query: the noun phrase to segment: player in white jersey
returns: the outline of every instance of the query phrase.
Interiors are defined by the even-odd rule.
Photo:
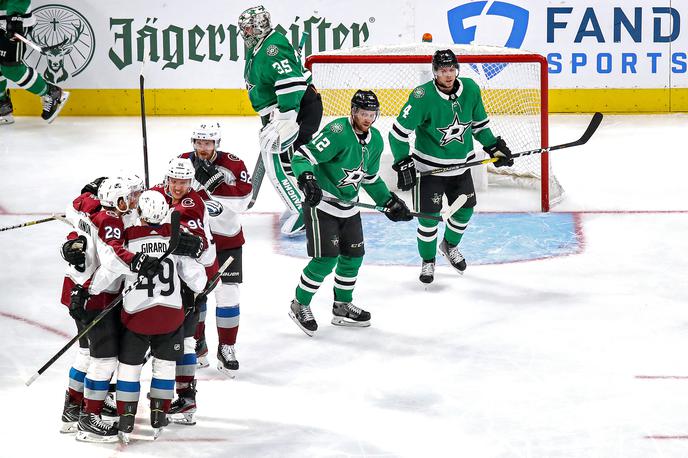
[[[171,255],[161,262],[163,269],[158,275],[147,278],[125,297],[121,317],[124,328],[120,344],[117,387],[117,401],[120,437],[126,442],[133,427],[140,391],[140,376],[147,349],[151,347],[153,375],[150,390],[151,425],[154,429],[156,438],[161,428],[167,425],[166,415],[174,395],[176,360],[182,356],[184,311],[180,290],[183,281],[193,292],[200,293],[205,286],[207,279],[203,266],[189,257]],[[156,191],[146,191],[140,196],[138,210],[142,226],[129,227],[125,232],[125,239],[130,250],[159,257],[167,250],[170,236],[170,225],[166,223],[169,207],[163,196]],[[127,275],[125,279],[125,287],[129,286],[137,280],[137,275]]]

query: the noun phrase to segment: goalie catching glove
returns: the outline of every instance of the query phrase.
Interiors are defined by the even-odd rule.
[[[506,144],[504,140],[500,137],[496,137],[496,143],[489,147],[483,147],[484,151],[492,158],[497,158],[497,161],[493,163],[495,167],[512,166],[514,164],[511,151]]]
[[[385,205],[385,214],[390,220],[394,222],[405,221],[409,221],[413,219],[409,209],[403,200],[396,195],[393,191],[390,198]]]
[[[322,190],[318,184],[312,172],[307,171],[302,173],[297,180],[299,188],[304,194],[304,202],[308,204],[309,206],[314,207],[318,205],[322,198]]]
[[[405,191],[411,190],[416,185],[417,181],[415,162],[410,156],[396,162],[392,167],[395,172],[396,170],[398,177],[397,186],[400,190]]]
[[[212,193],[224,180],[224,175],[218,170],[216,166],[205,160],[199,160],[194,163],[195,169],[194,179],[202,184],[207,191]]]

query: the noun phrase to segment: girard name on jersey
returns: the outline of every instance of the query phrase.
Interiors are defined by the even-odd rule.
[[[141,252],[146,254],[153,253],[165,253],[168,247],[168,244],[164,242],[149,242],[147,243],[143,243],[141,247]]]

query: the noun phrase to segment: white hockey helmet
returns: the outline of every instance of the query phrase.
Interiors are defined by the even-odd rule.
[[[112,177],[104,180],[101,184],[98,190],[98,198],[100,201],[102,206],[109,207],[113,207],[121,210],[118,205],[119,199],[123,199],[127,207],[125,211],[129,210],[129,196],[131,195],[132,191],[130,184],[126,178],[118,177]]]
[[[160,192],[149,190],[143,192],[139,198],[138,203],[138,209],[139,217],[144,221],[151,224],[161,224],[165,219],[169,211],[169,206],[164,197]]]
[[[249,8],[242,12],[238,20],[239,31],[248,48],[253,48],[258,42],[261,39],[268,35],[272,30],[269,12],[261,5]]]
[[[126,179],[130,186],[132,192],[143,192],[145,189],[145,185],[143,180],[138,174],[133,174],[126,177]]]
[[[195,140],[213,140],[215,143],[215,148],[216,152],[220,147],[221,135],[221,127],[219,122],[213,121],[206,121],[199,124],[193,131],[191,136],[191,140],[192,146],[195,146],[194,143]]]
[[[177,157],[172,159],[169,163],[167,172],[166,173],[166,178],[184,179],[188,179],[193,180],[195,172],[193,165],[190,159],[186,158],[181,158]]]

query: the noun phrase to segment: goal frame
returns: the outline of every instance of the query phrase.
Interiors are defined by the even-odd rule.
[[[460,64],[507,63],[539,63],[540,85],[540,147],[545,148],[549,146],[548,102],[548,64],[546,59],[543,55],[528,53],[519,54],[462,54],[458,56]],[[432,55],[400,55],[324,54],[315,54],[307,57],[305,64],[306,68],[312,72],[314,64],[426,64],[430,65],[432,61]],[[540,155],[540,170],[541,176],[540,180],[541,208],[542,212],[548,212],[550,208],[550,195],[549,184],[550,180],[549,153],[545,152]]]

